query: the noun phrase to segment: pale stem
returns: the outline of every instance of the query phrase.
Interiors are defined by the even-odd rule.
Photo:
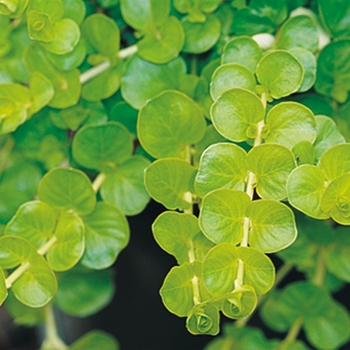
[[[301,329],[304,319],[301,317],[300,317],[293,323],[287,334],[287,335],[280,345],[279,350],[283,350],[284,349],[291,343],[296,339]]]
[[[326,270],[324,258],[324,251],[325,250],[321,249],[318,251],[316,268],[312,281],[312,283],[316,286],[322,286],[324,281]]]
[[[38,249],[38,253],[42,255],[45,255],[48,251],[57,241],[57,240],[56,236],[52,236],[50,240],[46,242],[43,246]]]
[[[41,347],[42,350],[63,350],[68,349],[67,345],[61,339],[58,334],[56,325],[54,312],[53,308],[51,304],[49,304],[44,308],[45,314],[45,327],[46,335],[43,343]]]
[[[23,263],[12,273],[6,278],[6,287],[7,289],[11,288],[14,282],[29,268],[30,264],[28,262],[24,262],[26,263]]]
[[[99,173],[95,179],[92,184],[93,190],[94,188],[95,193],[97,193],[104,181],[106,177],[107,176],[103,173]]]
[[[111,65],[111,61],[107,60],[98,65],[86,71],[80,75],[80,83],[83,84],[90,80],[106,71]],[[137,52],[137,45],[133,45],[131,46],[126,48],[119,51],[117,57],[117,58],[124,59],[132,55]]]

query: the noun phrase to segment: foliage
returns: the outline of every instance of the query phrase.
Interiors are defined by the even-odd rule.
[[[349,86],[350,8],[347,0],[290,1],[286,0],[201,0],[73,0],[2,0],[0,7],[0,300],[19,324],[30,325],[45,323],[47,332],[41,349],[118,349],[118,342],[112,337],[100,331],[90,332],[68,347],[58,336],[54,324],[53,305],[71,315],[83,317],[93,314],[108,304],[114,293],[113,275],[110,269],[130,239],[127,217],[143,211],[151,197],[167,209],[154,222],[152,227],[155,239],[161,248],[175,257],[177,263],[166,276],[160,292],[165,307],[173,314],[185,318],[189,333],[216,335],[220,332],[220,313],[237,322],[225,327],[223,334],[208,345],[206,349],[306,349],[310,346],[319,349],[338,348],[350,339],[350,312],[333,298],[332,292],[350,280],[350,232],[345,226],[350,225],[350,149]],[[260,330],[245,326],[252,314],[261,305],[260,316],[269,328],[288,334],[283,341],[266,339]],[[306,278],[280,289],[275,286],[294,265]],[[270,257],[274,252],[285,264],[277,273]],[[296,339],[300,329],[304,330],[308,344]]]

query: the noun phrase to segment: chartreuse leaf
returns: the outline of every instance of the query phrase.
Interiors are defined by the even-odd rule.
[[[165,157],[171,157],[186,158],[187,150],[188,146],[199,142],[205,134],[206,124],[203,113],[199,106],[191,99],[182,93],[175,91],[165,91],[146,103],[139,113],[137,127],[139,139],[142,146],[150,155],[156,158]]]
[[[349,3],[345,0],[333,0],[329,1],[325,0],[320,0],[318,3],[318,7],[321,20],[326,27],[331,33],[333,37],[342,37],[349,36],[350,32],[348,24],[348,20],[350,13]]]
[[[340,176],[350,172],[350,144],[342,144],[336,145],[327,150],[322,156],[319,161],[318,165],[324,174],[325,178],[329,181],[333,180]]]
[[[81,89],[81,85],[79,79],[80,74],[78,70],[60,71],[52,65],[52,64],[47,58],[45,54],[45,50],[37,44],[33,44],[27,48],[24,58],[27,69],[31,72],[38,72],[40,73],[50,80],[53,85],[55,92],[54,98],[50,101],[49,106],[56,108],[66,108],[75,105],[79,100]]]
[[[342,305],[334,301],[331,301],[328,306],[328,307],[324,309],[322,314],[315,317],[306,318],[304,328],[307,338],[313,346],[319,349],[334,349],[338,348],[349,340],[350,336],[350,320],[348,312]]]
[[[305,49],[312,52],[316,52],[318,47],[318,34],[316,26],[313,19],[309,16],[305,15],[301,15],[299,16],[291,17],[282,25],[276,37],[275,47],[278,49],[288,50],[296,47]]]
[[[160,159],[152,163],[145,171],[145,186],[152,198],[161,203],[168,209],[178,209],[176,208],[186,209],[190,208],[192,204],[192,197],[194,177],[196,173],[196,169],[184,160],[172,158],[167,158],[165,159]]]
[[[298,165],[307,164],[314,164],[316,155],[316,152],[314,147],[312,143],[308,141],[301,141],[299,142],[293,146],[292,151],[295,157],[296,161]]]
[[[53,25],[54,36],[52,41],[40,43],[45,49],[55,54],[59,55],[68,53],[72,51],[78,43],[80,39],[80,30],[78,24],[72,20],[67,18],[64,18]]]
[[[215,335],[219,333],[219,327],[220,323],[219,310],[215,305],[211,304],[198,304],[190,312],[186,321],[186,327],[190,333],[196,335],[200,334]]]
[[[70,350],[87,350],[85,349],[94,350],[98,350],[102,349],[107,350],[119,350],[119,345],[117,339],[111,335],[102,331],[98,330],[94,330],[89,332],[80,338],[67,348]]]
[[[141,212],[145,208],[151,198],[145,188],[144,181],[144,174],[145,170],[150,164],[149,160],[141,156],[136,155],[117,166],[116,171],[108,172],[100,190],[101,197],[106,201],[115,205],[122,210],[123,213],[127,215],[135,215]]]
[[[210,90],[213,100],[216,100],[222,93],[231,88],[243,88],[255,92],[255,88],[256,84],[255,78],[252,72],[247,68],[240,64],[231,63],[233,64],[225,64],[221,65],[215,70],[213,74],[210,86]]]
[[[183,28],[181,23],[175,16],[171,16],[159,27],[156,30],[146,34],[137,44],[139,56],[148,61],[159,64],[168,62],[178,56],[183,47],[185,38]]]
[[[339,144],[345,143],[345,139],[338,129],[336,124],[335,124],[334,120],[324,115],[316,115],[317,136],[314,145],[315,150],[316,154],[316,160],[319,160],[326,150],[330,148]]]
[[[80,25],[85,17],[86,11],[85,3],[80,1],[81,0],[61,0],[63,4],[64,8],[64,17],[67,18],[74,20],[78,25]]]
[[[29,7],[28,5],[28,10],[35,10],[42,13],[46,13],[51,19],[54,22],[61,20],[64,15],[64,7],[62,1],[63,0],[53,0],[48,3],[47,1],[39,0],[30,0]]]
[[[205,52],[212,48],[216,44],[219,39],[221,31],[221,22],[215,14],[210,14],[212,15],[208,15],[206,21],[203,23],[191,23],[187,16],[182,19],[182,23],[185,35],[185,40],[183,50],[184,52],[197,54]]]
[[[247,161],[248,169],[256,176],[256,189],[259,196],[264,199],[270,199],[281,200],[286,198],[286,183],[289,175],[296,165],[293,153],[285,146],[277,144],[264,144],[252,148],[247,157]]]
[[[258,200],[250,203],[246,210],[246,216],[250,218],[251,226],[249,233],[249,246],[255,248],[260,251],[268,253],[276,252],[285,248],[293,243],[297,236],[297,231],[294,218],[294,215],[291,209],[282,203],[271,200]]]
[[[199,22],[205,22],[206,18],[206,13],[210,13],[216,10],[220,3],[220,0],[211,0],[207,1],[199,2],[192,0],[174,0],[174,6],[176,10],[183,14],[187,14],[189,21],[194,23]]]
[[[17,18],[21,16],[27,7],[29,0],[2,0],[0,4],[0,14],[4,15],[9,16],[12,18]]]
[[[47,13],[39,12],[31,9],[28,13],[28,34],[31,39],[43,42],[52,42],[54,38],[55,34],[54,27],[50,17]]]
[[[81,128],[77,133],[74,138],[72,146],[73,157],[78,163],[86,168],[99,170],[101,171],[116,164],[120,164],[130,157],[131,157],[133,149],[133,143],[132,136],[126,128],[122,124],[112,121],[104,124],[96,125],[87,125]]]
[[[290,148],[294,147],[298,143],[302,141],[308,141],[312,144],[316,138],[316,121],[312,111],[303,105],[295,102],[282,102],[271,108],[266,117],[265,124],[266,124],[264,132],[268,135],[264,138],[266,142],[273,142],[282,144]]]
[[[279,99],[298,91],[302,83],[304,75],[304,70],[302,64],[289,52],[282,50],[275,50],[264,55],[258,64],[256,72],[258,80],[268,94],[268,97],[272,97],[274,99]]]
[[[232,39],[226,43],[221,59],[222,63],[237,63],[242,65],[246,67],[255,74],[256,67],[262,55],[262,51],[258,44],[251,37],[247,36],[239,36]]]
[[[302,83],[300,87],[297,92],[304,92],[310,89],[314,84],[316,80],[317,63],[316,58],[311,52],[303,48],[296,47],[289,50],[299,61],[302,65],[304,70],[304,75]]]
[[[65,271],[72,268],[79,261],[83,254],[85,246],[84,241],[84,232],[85,230],[84,225],[80,217],[72,213],[63,213],[59,219],[55,230],[54,235],[56,242],[51,246],[46,255],[46,258],[53,270],[58,271]]]
[[[29,114],[33,114],[36,113],[48,104],[52,99],[55,93],[54,88],[50,80],[45,76],[38,72],[34,72],[30,74],[30,92],[32,96],[31,102],[32,101],[31,105],[29,109]]]
[[[93,314],[99,311],[107,305],[111,300],[114,294],[115,288],[113,278],[113,272],[110,270],[95,271],[78,266],[64,273],[58,273],[57,276],[59,284],[59,287],[56,295],[54,301],[60,309],[69,315],[80,317],[85,317]]]
[[[247,168],[246,161],[247,155],[244,149],[232,143],[218,143],[210,146],[203,152],[200,160],[198,172],[195,179],[195,188],[198,195],[202,197],[212,190],[220,188],[227,188],[235,190],[244,190],[245,184],[245,179],[247,175]]]
[[[350,225],[350,172],[341,176],[330,182],[323,194],[321,200],[321,205],[322,211],[329,212],[333,220],[343,225]]]
[[[177,58],[165,64],[156,64],[148,62],[135,55],[127,63],[123,77],[121,92],[124,100],[134,108],[139,109],[148,101],[165,90],[175,90],[179,89],[180,83],[180,79],[186,72],[186,67],[185,63],[181,58]]]
[[[22,237],[32,244],[38,250],[46,241],[50,239],[55,229],[56,223],[58,216],[55,210],[49,205],[40,201],[30,201],[32,202],[27,202],[20,206],[16,213],[7,225],[5,230],[5,234],[8,235]]]
[[[174,256],[179,264],[182,264],[189,261],[193,258],[197,260],[201,260],[209,249],[214,245],[204,237],[200,231],[197,218],[193,215],[167,211],[158,216],[152,226],[152,229],[155,239],[162,249]]]
[[[67,209],[72,209],[82,215],[88,215],[94,210],[96,202],[96,197],[89,178],[81,171],[71,168],[55,168],[48,172],[42,179],[39,185],[38,191],[38,195],[41,200],[54,207],[61,207]]]
[[[330,217],[329,214],[321,209],[321,201],[325,188],[325,182],[326,180],[320,168],[310,164],[304,164],[293,170],[290,175],[287,182],[287,189],[288,199],[291,205],[307,215],[317,219],[326,219]]]
[[[24,304],[31,307],[40,307],[45,305],[52,299],[56,292],[57,288],[57,282],[54,274],[44,257],[39,254],[32,245],[22,238],[16,237],[4,236],[0,238],[0,263],[3,268],[13,268],[19,265],[23,268],[23,272],[12,284],[12,290],[18,300]]]
[[[239,88],[233,88],[224,92],[214,103],[211,108],[211,116],[213,124],[220,134],[221,134],[228,139],[237,142],[241,142],[246,140],[249,138],[256,138],[258,131],[256,124],[264,119],[265,109],[261,100],[253,93],[247,90]]]
[[[103,14],[93,14],[86,18],[82,26],[82,32],[84,37],[93,48],[97,52],[115,59],[119,51],[120,41],[120,34],[119,29],[117,25],[114,20],[107,16]]]
[[[242,240],[243,234],[243,223],[247,208],[250,203],[250,199],[248,195],[241,191],[236,191],[228,189],[218,189],[209,193],[204,197],[199,218],[199,225],[205,236],[212,241],[216,243],[222,243],[226,242],[236,244]]]
[[[161,2],[154,0],[121,0],[121,12],[124,19],[130,26],[137,30],[144,31],[151,30],[156,27],[164,23],[168,18],[170,11],[170,0],[165,0]]]
[[[350,73],[350,69],[347,63],[349,59],[350,40],[346,38],[334,41],[327,45],[320,53],[317,63],[317,77],[315,85],[315,90],[319,93],[332,98],[341,103],[343,103],[347,100],[350,87],[349,79]],[[335,56],[338,59],[334,59]]]
[[[112,265],[115,261],[120,252],[128,244],[130,232],[129,231],[129,226],[124,214],[117,208],[111,204],[103,202],[98,202],[95,209],[90,215],[83,217],[83,220],[85,228],[85,249],[84,254],[81,260],[82,265],[91,269],[103,269]]]
[[[1,306],[6,299],[8,295],[8,291],[6,286],[5,275],[2,268],[0,266],[0,304]]]

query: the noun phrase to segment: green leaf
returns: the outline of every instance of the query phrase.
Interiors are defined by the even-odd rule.
[[[222,63],[237,63],[242,65],[246,67],[255,73],[256,67],[262,55],[262,51],[258,44],[251,37],[247,36],[239,36],[241,37],[236,37],[227,42],[224,48],[222,56]]]
[[[25,239],[37,249],[39,249],[46,241],[50,239],[55,229],[57,218],[57,214],[54,209],[44,202],[36,201],[31,201],[20,206],[15,215],[6,226],[5,234],[8,235],[21,237]]]
[[[186,71],[185,63],[181,58],[177,58],[165,64],[156,64],[148,62],[135,55],[127,63],[123,77],[121,92],[124,100],[134,108],[138,110],[148,101],[165,90],[177,90],[179,86],[180,77],[184,75]]]
[[[186,326],[189,332],[194,335],[202,334],[215,335],[219,334],[219,328],[220,320],[219,311],[216,306],[212,304],[207,304],[205,305],[197,304],[191,311],[186,321]]]
[[[241,142],[253,137],[255,132],[257,137],[257,128],[256,124],[264,119],[265,109],[261,101],[258,96],[248,90],[237,88],[232,88],[232,89],[225,91],[214,103],[211,108],[211,116],[214,127],[227,139],[237,142]]]
[[[338,102],[343,103],[347,100],[350,87],[349,79],[350,75],[350,68],[347,63],[349,60],[350,39],[339,39],[327,45],[320,53],[317,63],[317,76],[315,86],[315,90],[319,93],[325,95],[334,99]]]
[[[76,22],[70,19],[65,18],[55,23],[53,27],[54,31],[54,36],[52,41],[48,42],[42,42],[41,45],[47,50],[53,53],[58,55],[65,54],[72,51],[78,43],[80,39],[80,29]]]
[[[187,147],[198,142],[204,137],[206,125],[202,111],[198,105],[191,99],[182,93],[175,91],[165,91],[156,97],[148,102],[139,112],[137,128],[140,142],[144,149],[152,156],[156,158],[167,157],[171,157],[186,158],[187,151]]]
[[[246,215],[246,210],[250,203],[250,199],[248,195],[241,191],[236,191],[228,189],[219,189],[211,192],[206,195],[203,200],[199,220],[199,224],[201,229],[207,238],[216,243],[230,243],[237,244],[242,240],[243,234],[243,222]]]
[[[28,33],[29,37],[33,40],[37,40],[43,42],[52,42],[54,39],[55,33],[53,24],[48,14],[40,12],[33,10],[28,11]]]
[[[38,195],[40,199],[54,207],[61,207],[69,210],[71,209],[82,215],[88,215],[94,210],[96,202],[96,197],[89,178],[82,172],[78,170],[70,168],[55,168],[48,172],[42,179],[39,185],[38,191]]]
[[[210,49],[216,44],[219,39],[221,31],[221,22],[215,14],[207,15],[206,21],[203,23],[191,23],[187,17],[182,18],[182,23],[185,35],[185,40],[184,44],[183,51],[187,53],[193,53],[197,54],[206,52]]]
[[[294,102],[282,102],[271,108],[267,114],[265,124],[267,124],[265,131],[267,131],[267,135],[265,139],[266,142],[272,142],[279,143],[288,147],[289,148],[293,148],[298,143],[302,141],[308,141],[312,144],[316,138],[316,121],[314,115],[308,108],[301,104]]]
[[[276,39],[275,45],[277,49],[281,49],[288,50],[296,47],[305,49],[312,52],[316,52],[318,48],[318,34],[315,22],[310,16],[304,15],[299,16],[291,17],[283,24],[278,33]]]
[[[82,32],[84,37],[93,48],[97,52],[115,59],[119,51],[120,41],[120,34],[119,29],[117,25],[114,20],[107,16],[103,14],[93,14],[86,18],[82,26]]]
[[[334,221],[343,225],[350,225],[350,172],[337,178],[330,183],[325,190],[322,196],[321,201],[321,207],[324,212],[329,212]]]
[[[345,139],[338,129],[333,119],[323,115],[316,115],[317,136],[314,144],[316,155],[316,160],[319,160],[326,150],[338,144],[345,143]]]
[[[3,270],[0,266],[0,305],[2,305],[7,298],[8,296],[8,292],[6,284],[5,275]]]
[[[133,141],[131,135],[125,127],[118,123],[112,121],[101,125],[87,125],[81,128],[77,133],[74,138],[72,146],[73,157],[78,163],[86,168],[99,170],[102,171],[107,168],[115,166],[115,164],[120,164],[131,157],[133,149]]]
[[[12,18],[16,18],[21,17],[25,10],[26,10],[29,0],[3,0],[4,4],[0,4],[0,13],[4,15],[9,15],[11,19]],[[15,4],[16,6],[13,5]]]
[[[318,165],[324,174],[326,180],[331,181],[345,174],[350,172],[350,144],[340,144],[332,147],[325,152],[320,159]]]
[[[199,228],[197,218],[193,215],[167,211],[159,216],[152,225],[152,230],[156,241],[166,252],[173,255],[177,260],[179,264],[181,264],[195,260],[201,261],[212,246],[213,248],[213,243],[208,240],[204,237]]]
[[[257,250],[253,248],[243,247],[241,246],[237,248],[237,257],[243,261],[244,267],[244,283],[253,287],[257,295],[261,295],[267,293],[272,287],[274,283],[275,277],[275,269],[273,264],[269,258],[264,254]]]
[[[307,141],[300,141],[295,145],[293,146],[292,151],[294,155],[298,165],[307,164],[314,164],[316,155],[315,149],[311,142]]]
[[[258,200],[250,203],[246,211],[246,216],[250,218],[251,226],[249,233],[249,246],[257,249],[262,252],[269,253],[275,252],[284,249],[293,243],[297,236],[297,231],[294,218],[294,215],[291,209],[282,203],[271,200]]]
[[[264,55],[257,65],[257,70],[256,72],[258,80],[263,87],[267,89],[268,95],[275,99],[279,99],[298,91],[302,83],[304,75],[304,70],[302,64],[289,52],[281,50],[275,50]]]
[[[57,293],[54,300],[55,304],[64,312],[69,315],[77,317],[85,317],[93,314],[99,311],[107,305],[112,299],[115,291],[114,280],[114,273],[110,270],[96,271],[83,268],[79,266],[64,273],[57,274],[59,285]]]
[[[170,11],[170,0],[165,0],[160,3],[156,0],[120,0],[121,8],[121,12],[125,22],[135,29],[137,30],[144,31],[151,30],[157,26],[162,25],[168,18]]]
[[[302,83],[299,89],[298,88],[298,92],[304,92],[309,90],[314,84],[316,80],[317,63],[316,58],[311,52],[305,49],[301,48],[293,48],[289,50],[299,61],[302,65],[304,70],[304,75]]]
[[[184,35],[184,31],[181,22],[176,17],[172,16],[156,30],[156,32],[147,34],[142,40],[140,40],[137,44],[139,56],[148,61],[159,64],[166,63],[178,56],[184,45],[185,36]]]
[[[84,241],[84,232],[85,230],[84,225],[80,217],[72,213],[64,213],[59,219],[54,232],[55,242],[48,251],[46,258],[52,269],[56,271],[65,271],[71,268],[78,263],[83,254],[85,246]]]
[[[132,133],[135,138],[136,134],[136,130],[137,118],[138,112],[133,108],[129,105],[123,101],[121,101],[117,103],[111,108],[109,115],[110,120],[118,122],[122,124]]]
[[[319,0],[318,3],[318,8],[321,20],[327,29],[329,30],[333,37],[345,37],[350,35],[348,20],[350,13],[350,8],[348,2],[345,0]]]
[[[340,304],[334,301],[332,301],[329,306],[324,309],[322,314],[315,317],[306,318],[304,326],[306,336],[312,345],[319,349],[335,349],[346,343],[350,337],[350,319],[347,310]]]
[[[200,161],[198,172],[195,179],[195,188],[197,193],[202,197],[212,190],[220,188],[227,188],[235,190],[244,190],[245,186],[245,180],[247,173],[246,159],[247,155],[243,148],[231,143],[216,143],[216,144],[209,146],[202,154]]]
[[[94,350],[98,350],[102,349],[107,350],[118,350],[119,346],[118,341],[111,335],[102,331],[98,330],[94,330],[89,332],[80,338],[71,345],[68,349],[71,350],[87,350],[85,349]]]
[[[168,209],[175,209],[179,208],[184,209],[189,209],[192,204],[193,181],[197,170],[186,161],[173,158],[167,158],[165,159],[160,159],[152,163],[145,171],[145,186],[151,197],[162,204]]]
[[[205,22],[206,18],[205,13],[210,13],[215,11],[220,4],[220,0],[208,0],[200,2],[195,1],[191,0],[174,0],[174,6],[177,11],[183,14],[188,14],[188,18],[190,22]]]
[[[109,267],[114,263],[122,249],[124,249],[128,243],[130,233],[128,223],[123,213],[116,207],[108,203],[102,202],[98,202],[95,209],[90,215],[83,217],[83,220],[85,228],[85,249],[84,254],[81,260],[82,265],[91,269],[103,269]]]
[[[293,153],[285,146],[277,144],[264,144],[252,148],[247,157],[248,169],[256,176],[256,190],[259,196],[264,199],[270,199],[281,200],[287,197],[286,186],[287,178],[296,165]]]
[[[180,317],[186,317],[194,305],[192,279],[197,276],[197,282],[199,277],[196,272],[199,263],[198,262],[194,264],[185,263],[180,266],[176,266],[172,268],[166,277],[160,290],[160,294],[163,302],[166,308],[172,313]]]
[[[306,164],[298,167],[291,172],[287,182],[287,189],[288,199],[291,205],[307,215],[317,219],[326,219],[330,217],[328,213],[324,212],[321,208],[321,199],[324,192],[326,180],[320,168],[310,164]]]
[[[246,67],[240,64],[224,64],[220,66],[214,71],[210,85],[210,89],[211,95],[214,101],[219,97],[222,93],[231,88],[241,88],[249,90],[255,93],[255,89],[256,83],[255,78],[252,72]]]
[[[228,243],[224,243],[217,245],[208,252],[203,262],[203,283],[209,293],[216,297],[221,297],[233,291],[235,287],[234,283],[237,274],[237,270],[238,248],[234,244]]]
[[[24,304],[31,307],[40,307],[45,305],[52,299],[56,292],[57,288],[57,282],[54,274],[43,256],[38,253],[33,246],[24,239],[17,237],[4,236],[0,238],[0,263],[3,268],[12,268],[21,265],[24,271],[12,284],[12,290],[17,299]]]
[[[118,166],[116,170],[106,175],[106,178],[101,187],[100,193],[103,200],[112,203],[122,210],[123,213],[127,215],[135,215],[143,211],[151,198],[145,188],[144,181],[144,174],[145,170],[150,164],[149,160],[141,156],[133,156]]]
[[[53,0],[48,3],[47,1],[41,0],[30,0],[28,8],[28,10],[35,10],[39,12],[46,13],[51,18],[52,22],[56,22],[60,20],[61,20],[64,15],[64,7],[62,1],[63,0]]]
[[[85,3],[79,0],[61,0],[63,4],[64,8],[64,14],[65,18],[67,18],[71,19],[77,23],[80,26],[82,22],[85,17],[86,11]]]

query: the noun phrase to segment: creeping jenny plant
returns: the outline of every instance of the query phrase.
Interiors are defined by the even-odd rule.
[[[18,323],[28,325],[45,324],[46,334],[41,349],[117,349],[116,339],[105,333],[93,331],[69,346],[62,341],[55,328],[53,306],[71,315],[85,317],[106,306],[113,296],[112,265],[130,240],[127,217],[142,212],[151,197],[166,208],[152,226],[155,239],[161,248],[175,257],[177,263],[166,276],[160,292],[163,303],[170,312],[185,319],[189,333],[216,335],[220,332],[220,314],[237,321],[225,327],[223,333],[207,345],[207,349],[336,349],[350,340],[350,312],[332,297],[332,293],[350,280],[350,194],[350,116],[350,5],[348,0],[84,0],[0,0],[0,300]],[[286,335],[283,340],[266,339],[261,331],[246,325],[255,309],[268,327]],[[306,277],[281,289],[275,287],[294,266]],[[275,252],[284,263],[277,273],[270,257]],[[306,337],[305,343],[297,338],[302,328]]]

